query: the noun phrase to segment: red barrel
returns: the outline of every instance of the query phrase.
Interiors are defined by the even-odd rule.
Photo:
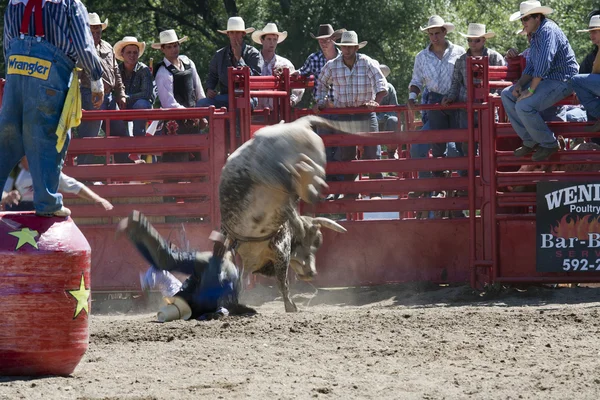
[[[87,349],[89,340],[88,320],[91,302],[90,277],[91,250],[89,244],[81,232],[70,218],[48,218],[38,217],[32,212],[17,213],[0,213],[0,376],[17,375],[68,375],[73,372]]]

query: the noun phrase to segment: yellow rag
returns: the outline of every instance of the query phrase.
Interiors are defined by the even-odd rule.
[[[60,153],[64,146],[69,129],[79,126],[81,122],[82,112],[80,87],[78,77],[78,68],[75,68],[72,73],[70,78],[69,87],[61,115],[59,121],[56,132],[57,137],[56,150]]]

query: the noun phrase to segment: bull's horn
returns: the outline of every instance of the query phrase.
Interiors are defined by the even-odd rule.
[[[318,224],[326,228],[328,228],[337,232],[339,232],[344,233],[348,231],[342,226],[336,222],[328,218],[320,217],[315,217],[312,221],[314,224]]]

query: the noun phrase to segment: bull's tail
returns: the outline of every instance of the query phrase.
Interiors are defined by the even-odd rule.
[[[340,133],[351,134],[353,130],[345,126],[348,124],[343,124],[337,121],[331,121],[327,119],[314,115],[308,115],[300,118],[295,122],[303,123],[311,127],[312,130],[316,131],[316,128],[325,128],[330,129],[336,131]]]

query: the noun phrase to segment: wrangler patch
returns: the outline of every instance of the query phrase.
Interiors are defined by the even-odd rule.
[[[49,61],[37,58],[17,55],[9,56],[7,74],[12,74],[28,76],[44,80],[48,80],[49,74],[51,67],[51,62]]]

